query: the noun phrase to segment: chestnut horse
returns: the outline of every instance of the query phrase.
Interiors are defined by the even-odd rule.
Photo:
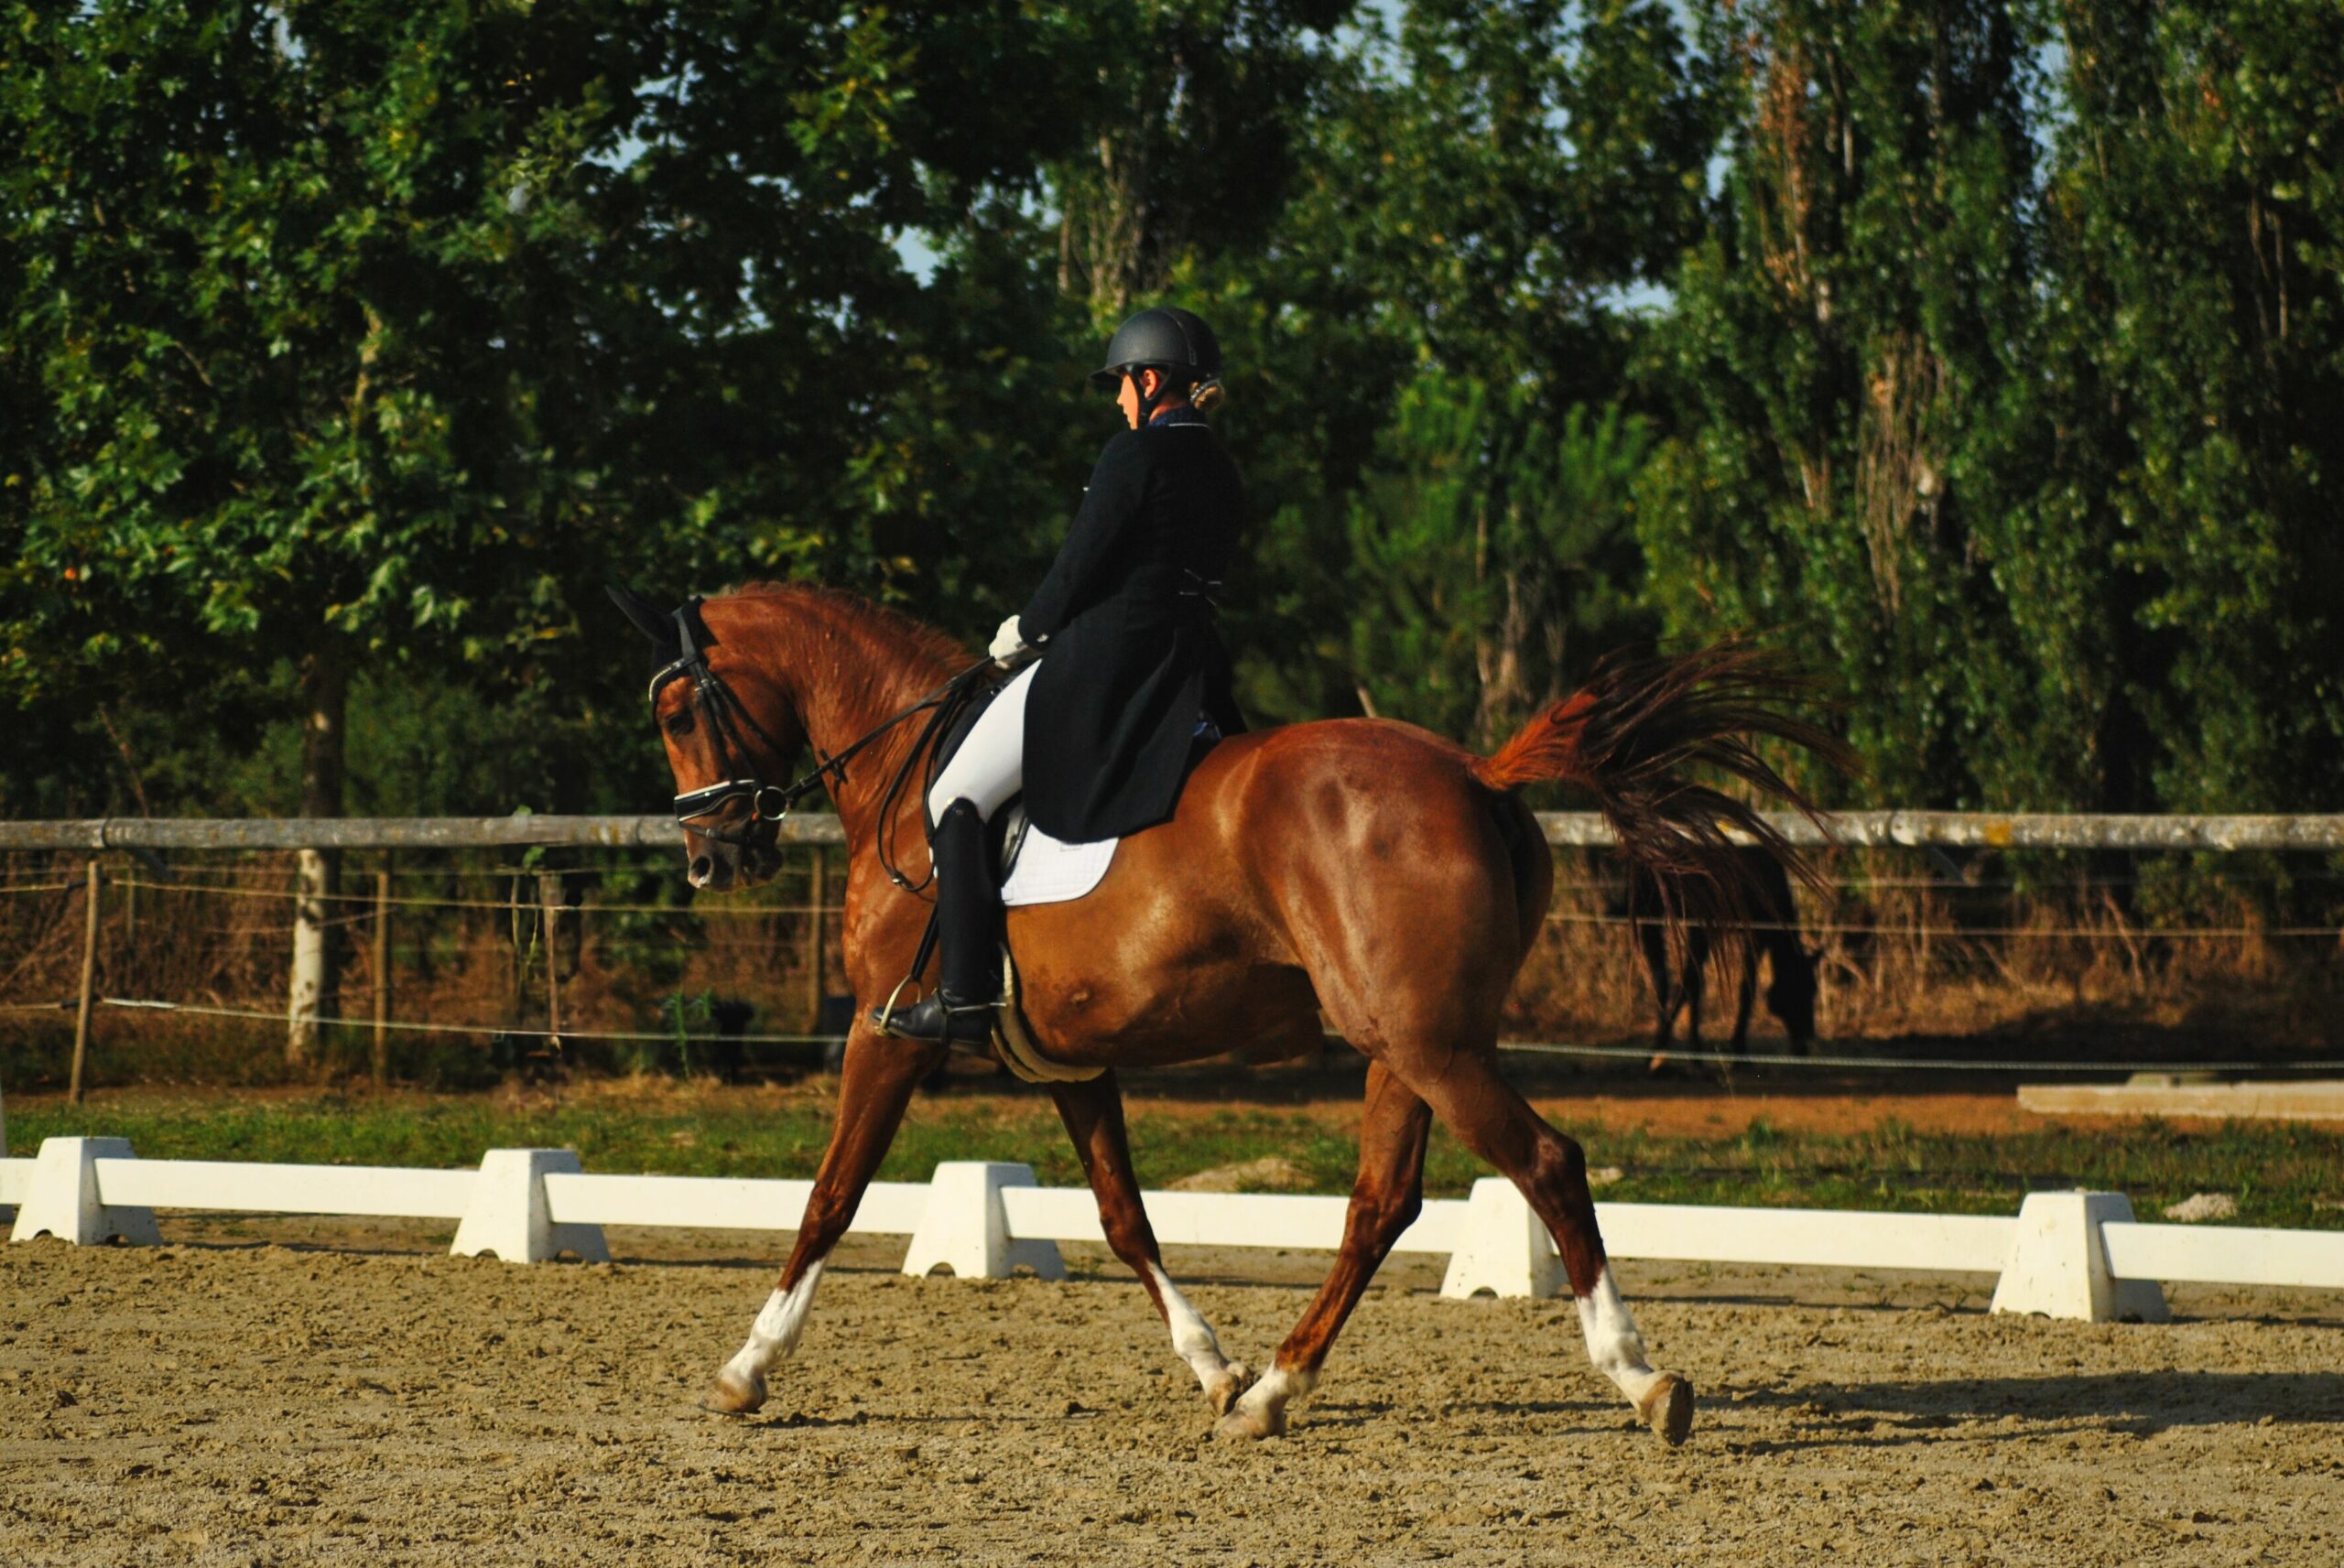
[[[1230,1437],[1264,1438],[1285,1431],[1288,1401],[1312,1390],[1332,1342],[1394,1242],[1419,1214],[1427,1138],[1435,1115],[1522,1191],[1557,1244],[1593,1363],[1669,1444],[1687,1435],[1695,1396],[1684,1377],[1654,1368],[1607,1263],[1579,1144],[1550,1128],[1498,1071],[1501,1007],[1550,901],[1551,855],[1519,786],[1568,779],[1594,795],[1633,859],[1716,905],[1736,905],[1729,825],[1790,853],[1748,807],[1680,776],[1691,765],[1719,766],[1785,800],[1805,804],[1748,746],[1754,733],[1828,751],[1832,742],[1769,705],[1797,684],[1755,650],[1729,643],[1696,654],[1601,665],[1588,687],[1535,719],[1488,759],[1403,722],[1340,719],[1235,736],[1212,746],[1188,777],[1174,819],[1123,840],[1102,883],[1080,901],[1011,910],[1007,928],[1034,1042],[1051,1062],[1106,1068],[1093,1078],[1047,1085],[1096,1197],[1107,1241],[1144,1285]],[[1186,1062],[1240,1049],[1283,1054],[1318,1047],[1325,1023],[1369,1059],[1357,1178],[1333,1269],[1261,1377],[1232,1358],[1165,1272],[1131,1162],[1115,1068]],[[749,586],[701,602],[691,628],[625,589],[613,594],[681,679],[654,679],[655,717],[683,795],[691,884],[714,891],[771,878],[780,855],[751,827],[807,743],[829,760],[962,668],[965,654],[938,633],[846,593],[793,586]],[[742,1349],[721,1369],[705,1404],[727,1414],[759,1409],[771,1370],[798,1343],[823,1267],[892,1141],[916,1085],[940,1063],[944,1048],[881,1036],[867,1014],[907,974],[929,912],[926,901],[889,880],[876,853],[887,784],[920,727],[899,723],[828,782],[852,855],[841,935],[857,1011],[844,1051],[836,1124],[787,1263]],[[895,795],[893,835],[913,882],[928,869],[918,788]]]

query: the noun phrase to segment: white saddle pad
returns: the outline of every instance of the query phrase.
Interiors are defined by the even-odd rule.
[[[1072,845],[1058,840],[1028,823],[1013,865],[1002,886],[1002,897],[1006,906],[1040,904],[1078,900],[1094,890],[1106,874],[1119,841],[1118,838]]]

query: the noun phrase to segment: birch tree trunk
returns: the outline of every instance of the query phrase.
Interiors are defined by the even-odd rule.
[[[319,1038],[319,1019],[334,1009],[331,916],[338,881],[339,855],[335,850],[297,850],[297,885],[286,1056],[288,1067],[300,1068],[313,1060]],[[348,665],[338,650],[321,650],[308,656],[303,665],[303,730],[301,816],[306,818],[342,816]]]

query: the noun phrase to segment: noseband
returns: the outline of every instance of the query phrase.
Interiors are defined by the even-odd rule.
[[[716,743],[720,769],[730,776],[721,782],[673,796],[672,810],[678,826],[707,839],[741,848],[773,849],[787,814],[831,775],[844,782],[844,763],[905,719],[965,694],[992,665],[984,660],[880,724],[839,752],[824,758],[817,746],[818,767],[786,786],[765,782],[741,733],[744,727],[776,759],[791,754],[764,729],[708,664],[695,626],[700,600],[693,599],[674,611],[679,656],[652,675],[646,695],[656,708],[658,693],[672,680],[690,678],[696,708],[705,716]],[[706,823],[737,801],[748,802],[748,817],[729,825]]]

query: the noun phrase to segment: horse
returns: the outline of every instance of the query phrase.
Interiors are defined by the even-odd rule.
[[[1705,765],[1810,809],[1749,743],[1762,734],[1837,756],[1833,741],[1773,706],[1797,684],[1773,655],[1734,641],[1683,654],[1604,661],[1581,690],[1541,713],[1490,757],[1404,722],[1342,718],[1231,736],[1195,761],[1171,819],[1124,838],[1100,886],[1077,902],[1011,909],[1006,925],[1031,1040],[1047,1063],[1096,1074],[1046,1084],[1092,1190],[1109,1247],[1138,1278],[1229,1439],[1284,1434],[1289,1404],[1316,1387],[1331,1345],[1388,1251],[1420,1212],[1426,1142],[1435,1116],[1519,1188],[1555,1239],[1592,1362],[1667,1445],[1687,1440],[1696,1399],[1687,1378],[1653,1366],[1603,1251],[1580,1146],[1545,1122],[1497,1068],[1500,1010],[1551,898],[1551,854],[1521,788],[1571,780],[1595,796],[1632,857],[1688,891],[1671,918],[1738,906],[1731,829],[1792,852],[1749,806],[1682,775]],[[701,1403],[720,1414],[754,1412],[802,1334],[823,1268],[892,1141],[915,1087],[946,1050],[883,1035],[867,1012],[912,970],[930,907],[915,891],[927,864],[919,789],[900,786],[922,737],[907,723],[882,728],[968,663],[957,643],[906,616],[837,589],[753,583],[669,612],[628,589],[612,596],[654,643],[653,715],[678,786],[689,883],[712,892],[769,880],[782,865],[769,825],[798,794],[827,787],[852,853],[841,926],[848,979],[860,1001],[842,1055],[836,1121],[789,1257],[741,1349],[724,1363]],[[1265,1371],[1233,1358],[1165,1271],[1133,1168],[1116,1072],[1245,1050],[1258,1060],[1319,1050],[1325,1023],[1368,1059],[1357,1177],[1332,1268]],[[770,784],[810,745],[822,765],[791,790]],[[883,869],[883,830],[903,864]]]
[[[1735,943],[1739,981],[1734,1025],[1725,1051],[1735,1057],[1743,1054],[1756,992],[1757,962],[1763,951],[1771,971],[1765,995],[1768,1011],[1784,1025],[1794,1050],[1807,1051],[1815,1039],[1816,958],[1799,941],[1790,873],[1782,861],[1760,847],[1743,847],[1741,851],[1750,926],[1746,939]],[[1712,946],[1710,928],[1698,924],[1687,928],[1676,984],[1672,985],[1663,889],[1651,872],[1631,866],[1625,907],[1654,989],[1658,1013],[1653,1065],[1661,1068],[1673,1044],[1676,1021],[1680,1012],[1687,1016],[1688,1043],[1698,1051],[1707,967]]]

